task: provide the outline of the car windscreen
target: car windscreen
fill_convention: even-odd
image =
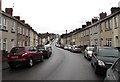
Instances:
[[[11,48],[13,49],[9,52],[14,53],[18,53],[24,51],[25,48],[21,47],[14,47],[16,48]]]
[[[119,57],[120,55],[119,51],[116,49],[109,48],[111,49],[107,48],[109,49],[105,48],[102,48],[104,49],[99,49],[99,56],[112,57]]]
[[[80,48],[80,46],[75,46],[75,48]]]
[[[94,48],[91,47],[87,50],[92,51],[93,51]]]

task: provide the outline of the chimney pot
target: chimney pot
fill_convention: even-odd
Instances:
[[[94,23],[98,21],[98,19],[96,18],[92,18],[92,23]]]
[[[20,20],[20,16],[13,16],[17,19]]]
[[[120,7],[112,7],[111,10],[111,14],[116,12],[120,10]]]
[[[105,12],[104,14],[103,12],[99,14],[101,20],[102,19],[104,18],[107,17],[107,13]]]
[[[25,23],[25,20],[21,20],[22,23]]]
[[[82,25],[82,28],[85,28],[86,26],[87,25]]]
[[[5,13],[6,13],[12,16],[13,12],[13,9],[11,8],[5,8]]]
[[[87,27],[88,26],[91,25],[91,22],[87,21],[89,22],[86,22]]]

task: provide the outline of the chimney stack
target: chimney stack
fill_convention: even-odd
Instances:
[[[13,9],[11,8],[5,8],[5,13],[6,13],[12,16],[13,12]]]
[[[20,16],[13,16],[17,19],[20,20]]]
[[[99,14],[101,20],[102,19],[104,18],[107,17],[107,13],[105,12],[104,14],[103,12]]]
[[[21,20],[22,23],[25,23],[25,20]]]
[[[92,23],[94,23],[98,21],[98,19],[96,18],[92,18]]]
[[[111,14],[116,12],[120,10],[120,7],[112,7],[111,10]]]
[[[87,25],[82,25],[82,28],[85,28],[86,26]]]
[[[87,26],[91,25],[91,22],[87,21],[86,24]]]

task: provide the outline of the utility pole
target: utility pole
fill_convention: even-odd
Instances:
[[[66,31],[66,45],[67,43],[67,29]]]

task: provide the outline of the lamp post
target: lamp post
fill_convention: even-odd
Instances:
[[[66,31],[66,45],[67,43],[67,29]]]

